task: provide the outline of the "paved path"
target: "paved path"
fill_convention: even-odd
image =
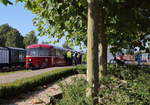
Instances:
[[[73,66],[69,66],[65,67],[56,67],[41,69],[27,72],[20,72],[6,75],[2,76],[0,76],[0,84],[3,83],[10,83],[15,81],[18,80],[25,78],[31,77],[37,75],[41,74],[42,73],[48,72],[56,69],[63,68],[70,68]]]

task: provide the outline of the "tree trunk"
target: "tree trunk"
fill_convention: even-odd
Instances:
[[[108,75],[107,74],[107,42],[106,35],[103,34],[102,36],[104,37],[101,37],[101,43],[99,43],[99,54],[100,57],[99,60],[100,58],[99,62],[100,60],[99,64],[100,70],[100,75],[102,72],[102,76]]]
[[[100,31],[100,23],[99,25],[100,21],[100,13],[99,6],[100,8],[98,0],[88,0],[88,45],[87,62],[87,80],[89,84],[89,86],[87,90],[87,96],[92,96],[93,100],[93,105],[99,104],[98,103],[98,99],[97,94],[98,96],[99,82],[99,73],[98,56],[98,45],[99,41],[98,38]]]
[[[100,8],[101,13],[100,11],[100,16],[101,14],[100,22],[100,26],[101,24],[100,29],[99,44],[99,60],[100,74],[101,74],[101,72],[104,77],[107,73],[107,35],[105,33],[104,18],[104,12],[102,6]],[[101,75],[99,76],[101,77]]]

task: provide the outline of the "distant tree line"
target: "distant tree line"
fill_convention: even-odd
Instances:
[[[37,37],[36,38],[35,33],[34,31],[30,31],[25,37],[22,36],[20,32],[16,29],[7,24],[2,24],[4,25],[0,25],[0,47],[15,47],[24,48],[29,45],[32,44],[34,44],[38,42]]]

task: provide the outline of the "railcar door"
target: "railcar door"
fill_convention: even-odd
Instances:
[[[61,66],[63,66],[65,64],[64,55],[64,51],[60,49],[57,49],[56,52],[56,56],[55,61],[56,65]]]
[[[55,66],[56,64],[55,60],[56,58],[56,49],[54,48],[50,48],[49,51],[49,67]]]
[[[41,66],[39,67],[45,68],[43,67],[48,67],[49,65],[49,49],[47,48],[39,48],[39,55],[38,64]]]

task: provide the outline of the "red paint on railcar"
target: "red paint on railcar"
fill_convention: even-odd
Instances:
[[[62,66],[66,65],[66,62],[64,58],[64,53],[66,53],[66,50],[62,48],[58,48],[51,45],[41,44],[36,44],[34,45],[29,45],[27,48],[26,64],[26,68],[42,68],[49,67],[58,66]]]
[[[26,58],[26,67],[29,68],[41,68],[54,66],[53,62],[52,61],[53,58],[51,57],[34,57],[36,56],[32,57],[28,56]]]
[[[53,48],[55,46],[44,44],[35,44],[27,46],[27,48],[41,48],[39,47],[46,48]]]

